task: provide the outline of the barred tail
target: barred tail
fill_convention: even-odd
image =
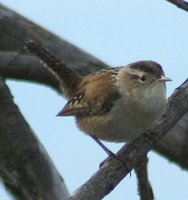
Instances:
[[[63,62],[50,51],[42,46],[42,45],[34,41],[33,41],[30,40],[25,42],[25,46],[28,52],[29,52],[40,59],[42,63],[60,82],[67,97],[70,98],[75,95],[76,91],[77,93],[77,88],[78,84],[82,81],[82,77],[77,73],[71,69]]]

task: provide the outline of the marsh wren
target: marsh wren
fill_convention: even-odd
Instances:
[[[172,80],[166,77],[165,76],[162,68],[158,63],[151,61],[141,61],[132,63],[126,66],[107,69],[94,73],[85,77],[81,76],[65,65],[60,59],[56,57],[49,51],[36,42],[31,41],[26,43],[27,50],[42,60],[44,66],[56,76],[60,82],[68,99],[67,103],[57,116],[75,116],[78,127],[85,133],[89,135],[97,141],[102,140],[114,142],[129,142],[145,132],[163,111],[166,99],[166,89],[165,82]]]

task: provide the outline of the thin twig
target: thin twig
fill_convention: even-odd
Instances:
[[[183,10],[188,12],[188,2],[181,0],[166,0],[169,2],[177,6],[178,8],[183,9]]]
[[[137,178],[138,184],[138,190],[140,197],[141,200],[153,200],[154,198],[153,190],[152,189],[150,182],[149,184],[148,174],[148,170],[147,163],[148,165],[148,160],[147,155],[141,162],[141,163],[134,168]]]

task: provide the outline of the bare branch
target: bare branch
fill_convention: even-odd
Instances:
[[[1,37],[0,44],[0,51],[5,53],[6,52],[16,52],[22,55],[22,54],[31,55],[25,50],[24,45],[25,41],[29,39],[40,42],[41,43],[67,64],[70,68],[77,69],[83,76],[96,71],[102,68],[106,68],[109,66],[75,46],[60,38],[54,34],[51,33],[23,17],[0,4],[0,33]]]
[[[156,121],[149,130],[139,137],[132,142],[126,145],[116,154],[118,158],[125,162],[129,169],[129,171],[123,163],[116,159],[111,159],[107,160],[100,170],[95,174],[82,186],[78,189],[76,191],[68,200],[88,200],[86,199],[95,200],[99,200],[101,199],[115,188],[115,186],[136,166],[137,166],[150,150],[154,144],[155,144],[171,129],[188,110],[188,79],[180,88],[174,91],[174,92],[168,100],[165,109],[163,113]]]
[[[187,135],[188,129],[188,113],[186,113],[181,119],[162,139],[159,143],[154,146],[155,151],[156,151],[167,158],[170,162],[174,162],[180,166],[182,168],[187,170],[188,168],[188,159],[184,159],[187,157],[188,153],[188,133]]]
[[[48,85],[50,87],[54,87],[52,88],[58,91],[59,91],[59,83],[51,73],[47,70],[40,64],[39,60],[32,56],[28,55],[20,54],[16,52],[0,52],[0,72],[2,76],[7,78],[21,80],[33,82],[35,82]]]
[[[13,103],[12,96],[8,88],[3,81],[2,77],[0,77],[0,112],[1,110],[0,119],[0,163],[0,174],[9,190],[14,194],[20,199],[25,199],[34,200],[43,199],[50,200],[54,199],[61,200],[66,200],[69,195],[66,187],[63,181],[42,145],[40,143],[27,123],[19,111],[18,107]]]
[[[153,200],[154,198],[154,196],[152,188],[149,182],[148,175],[148,168],[147,166],[148,162],[148,158],[146,157],[145,156],[141,163],[137,165],[134,169],[137,177],[138,185],[138,191],[141,198],[139,199],[144,200]]]
[[[188,2],[181,0],[166,0],[169,2],[175,5],[179,8],[183,9],[183,10],[188,12]]]

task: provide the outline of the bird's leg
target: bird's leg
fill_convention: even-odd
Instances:
[[[107,153],[110,158],[113,158],[123,163],[127,170],[128,169],[130,172],[130,177],[131,175],[131,171],[128,167],[125,161],[124,161],[120,159],[111,151],[96,137],[92,135],[90,135],[91,138],[96,142],[97,142],[98,145]],[[99,168],[101,168],[108,159],[104,160],[101,164],[100,162]]]
[[[98,138],[92,135],[90,135],[91,138],[96,142],[97,142],[98,145],[107,153],[109,157],[116,157],[114,153],[107,148]]]

